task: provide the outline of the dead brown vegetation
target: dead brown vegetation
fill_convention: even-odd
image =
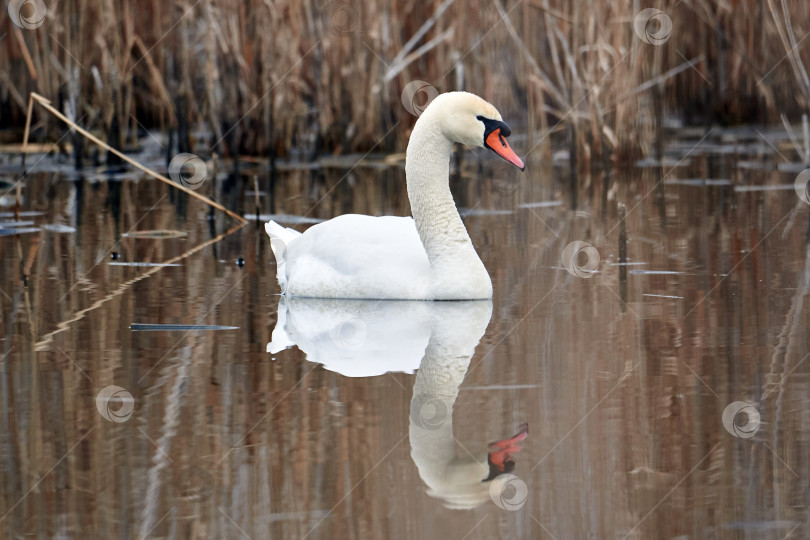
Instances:
[[[548,133],[564,132],[582,160],[655,153],[656,135],[669,115],[693,123],[777,122],[781,113],[796,118],[810,102],[810,80],[804,67],[810,42],[810,7],[802,0],[693,0],[658,2],[587,0],[462,1],[456,0],[374,2],[367,0],[304,1],[204,0],[193,2],[71,0],[50,4],[42,26],[25,31],[5,17],[0,29],[0,113],[4,126],[23,126],[28,92],[43,94],[80,125],[103,134],[113,147],[136,144],[138,126],[169,131],[178,151],[256,154],[306,159],[323,152],[388,151],[401,148],[414,118],[401,104],[401,91],[410,80],[425,80],[441,91],[466,88],[495,102],[507,119],[530,133],[524,151],[532,156],[547,153]],[[634,18],[648,6],[663,10],[672,23],[671,35],[660,45],[645,43],[634,30]],[[62,125],[40,116],[40,140],[57,140],[64,134]],[[652,20],[646,27],[651,33],[662,32],[661,21]]]

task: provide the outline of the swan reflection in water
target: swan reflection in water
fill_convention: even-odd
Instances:
[[[384,301],[290,298],[282,296],[279,303],[277,323],[266,351],[274,353],[295,345],[305,353],[308,361],[320,363],[327,369],[349,377],[369,377],[391,372],[413,373],[418,367],[410,408],[409,434],[412,458],[430,496],[442,499],[448,508],[471,509],[490,499],[490,481],[515,469],[514,457],[529,432],[525,423],[513,437],[489,444],[486,452],[471,454],[462,450],[457,453],[452,420],[453,407],[475,349],[491,318],[492,304],[489,300],[452,302]]]

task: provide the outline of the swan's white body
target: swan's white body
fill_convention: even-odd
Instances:
[[[434,272],[420,238],[413,218],[388,216],[382,217],[348,214],[313,226],[302,234],[290,229],[283,229],[291,241],[282,247],[276,240],[272,244],[277,262],[277,277],[283,293],[290,296],[322,298],[371,299],[486,299],[492,296],[491,283],[487,272],[471,244],[460,243],[455,254],[447,253],[448,267],[445,272]],[[265,226],[270,237],[279,238],[281,227],[272,222]]]
[[[416,122],[408,146],[406,158],[406,180],[413,218],[346,215],[315,225],[302,234],[271,221],[265,225],[277,263],[277,276],[283,295],[328,298],[438,300],[489,299],[492,295],[492,285],[486,269],[477,254],[457,211],[449,187],[449,161],[453,142],[480,147],[484,145],[485,128],[480,117],[500,121],[501,117],[497,110],[481,98],[465,92],[451,92],[436,97]]]

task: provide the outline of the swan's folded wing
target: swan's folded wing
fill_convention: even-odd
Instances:
[[[286,266],[287,292],[292,295],[316,297],[371,298],[425,298],[430,286],[430,265],[412,218],[385,216],[343,215],[312,227],[287,247]]]

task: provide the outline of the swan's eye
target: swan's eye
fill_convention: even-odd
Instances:
[[[485,128],[484,137],[485,140],[493,132],[499,129],[501,137],[507,137],[511,135],[511,130],[507,124],[499,120],[490,119],[480,115],[479,114],[476,118],[483,123]]]

